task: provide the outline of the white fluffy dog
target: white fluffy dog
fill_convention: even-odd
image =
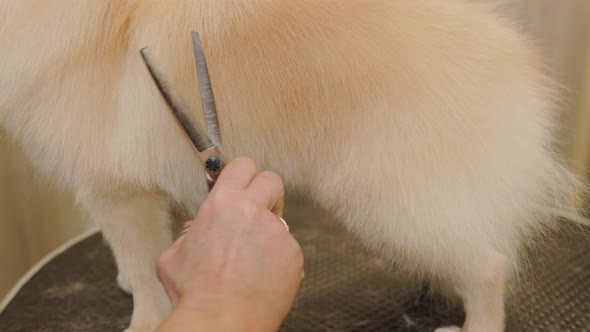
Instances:
[[[298,190],[336,216],[368,246],[401,265],[411,274],[451,288],[463,301],[467,317],[461,331],[502,331],[504,327],[504,300],[507,282],[518,266],[520,248],[533,232],[550,223],[551,212],[568,210],[577,184],[553,151],[559,91],[530,42],[490,7],[461,0],[66,0],[4,0],[0,2],[0,123],[23,147],[40,171],[76,192],[77,199],[103,231],[115,254],[122,285],[134,294],[134,311],[128,332],[152,331],[170,311],[170,304],[155,274],[157,256],[173,242],[172,223],[193,217],[208,192],[200,163],[152,80],[138,51],[148,45],[153,55],[202,120],[190,31],[200,32],[216,96],[224,151],[229,159],[244,154],[258,161],[260,167],[281,174],[289,190]]]

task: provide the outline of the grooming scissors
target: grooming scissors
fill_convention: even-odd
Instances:
[[[207,66],[200,38],[198,32],[192,32],[193,50],[199,86],[201,101],[207,127],[207,135],[199,124],[192,111],[181,96],[155,63],[146,46],[140,52],[151,75],[163,96],[195,148],[201,162],[204,167],[209,191],[212,189],[218,177],[226,164],[222,154],[220,133],[215,102]]]

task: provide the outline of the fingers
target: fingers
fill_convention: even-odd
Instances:
[[[246,190],[251,198],[255,200],[259,204],[263,205],[280,217],[282,217],[284,208],[284,186],[281,177],[275,173],[266,171],[257,175],[246,188]]]
[[[241,157],[233,160],[228,164],[221,173],[212,191],[216,191],[224,189],[230,189],[239,190],[246,189],[249,194],[249,196],[272,211],[275,215],[282,216],[284,209],[284,188],[282,180],[277,174],[270,172],[265,172],[259,173],[255,163],[252,159],[245,157]]]
[[[251,158],[241,157],[235,159],[228,163],[220,174],[212,190],[213,191],[223,189],[236,189],[238,190],[246,188],[258,173],[255,163]]]

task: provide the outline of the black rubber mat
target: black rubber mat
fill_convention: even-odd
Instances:
[[[428,288],[405,283],[392,274],[381,259],[370,256],[337,223],[318,211],[297,203],[291,203],[286,214],[292,232],[301,244],[305,254],[306,276],[295,304],[280,330],[287,332],[330,331],[431,331],[442,325],[461,324],[464,318],[462,311],[435,293],[427,292]],[[79,243],[54,259],[34,276],[0,315],[0,332],[13,332],[122,331],[128,324],[132,307],[131,297],[119,290],[116,281],[116,272],[111,253],[98,234]],[[568,226],[558,234],[549,234],[543,243],[543,249],[530,256],[530,269],[525,285],[509,302],[507,331],[590,331],[590,229]]]

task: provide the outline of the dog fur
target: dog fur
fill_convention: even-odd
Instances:
[[[340,219],[362,242],[415,276],[447,285],[462,299],[467,316],[462,331],[502,331],[504,327],[504,296],[507,282],[518,267],[520,247],[534,232],[551,223],[549,210],[566,210],[573,198],[576,181],[553,150],[559,105],[559,88],[548,76],[544,64],[531,42],[490,6],[459,0],[182,0],[53,0],[3,0],[0,9],[0,124],[17,140],[40,171],[76,193],[77,201],[101,228],[116,257],[122,286],[134,294],[134,311],[128,332],[152,332],[169,312],[170,304],[154,272],[158,254],[173,242],[172,224],[193,217],[208,192],[199,160],[161,96],[138,53],[145,45],[203,121],[189,32],[200,32],[218,105],[224,151],[229,159],[244,155],[254,158],[261,168],[281,174],[288,190],[298,190]],[[439,331],[460,329],[440,327]]]

